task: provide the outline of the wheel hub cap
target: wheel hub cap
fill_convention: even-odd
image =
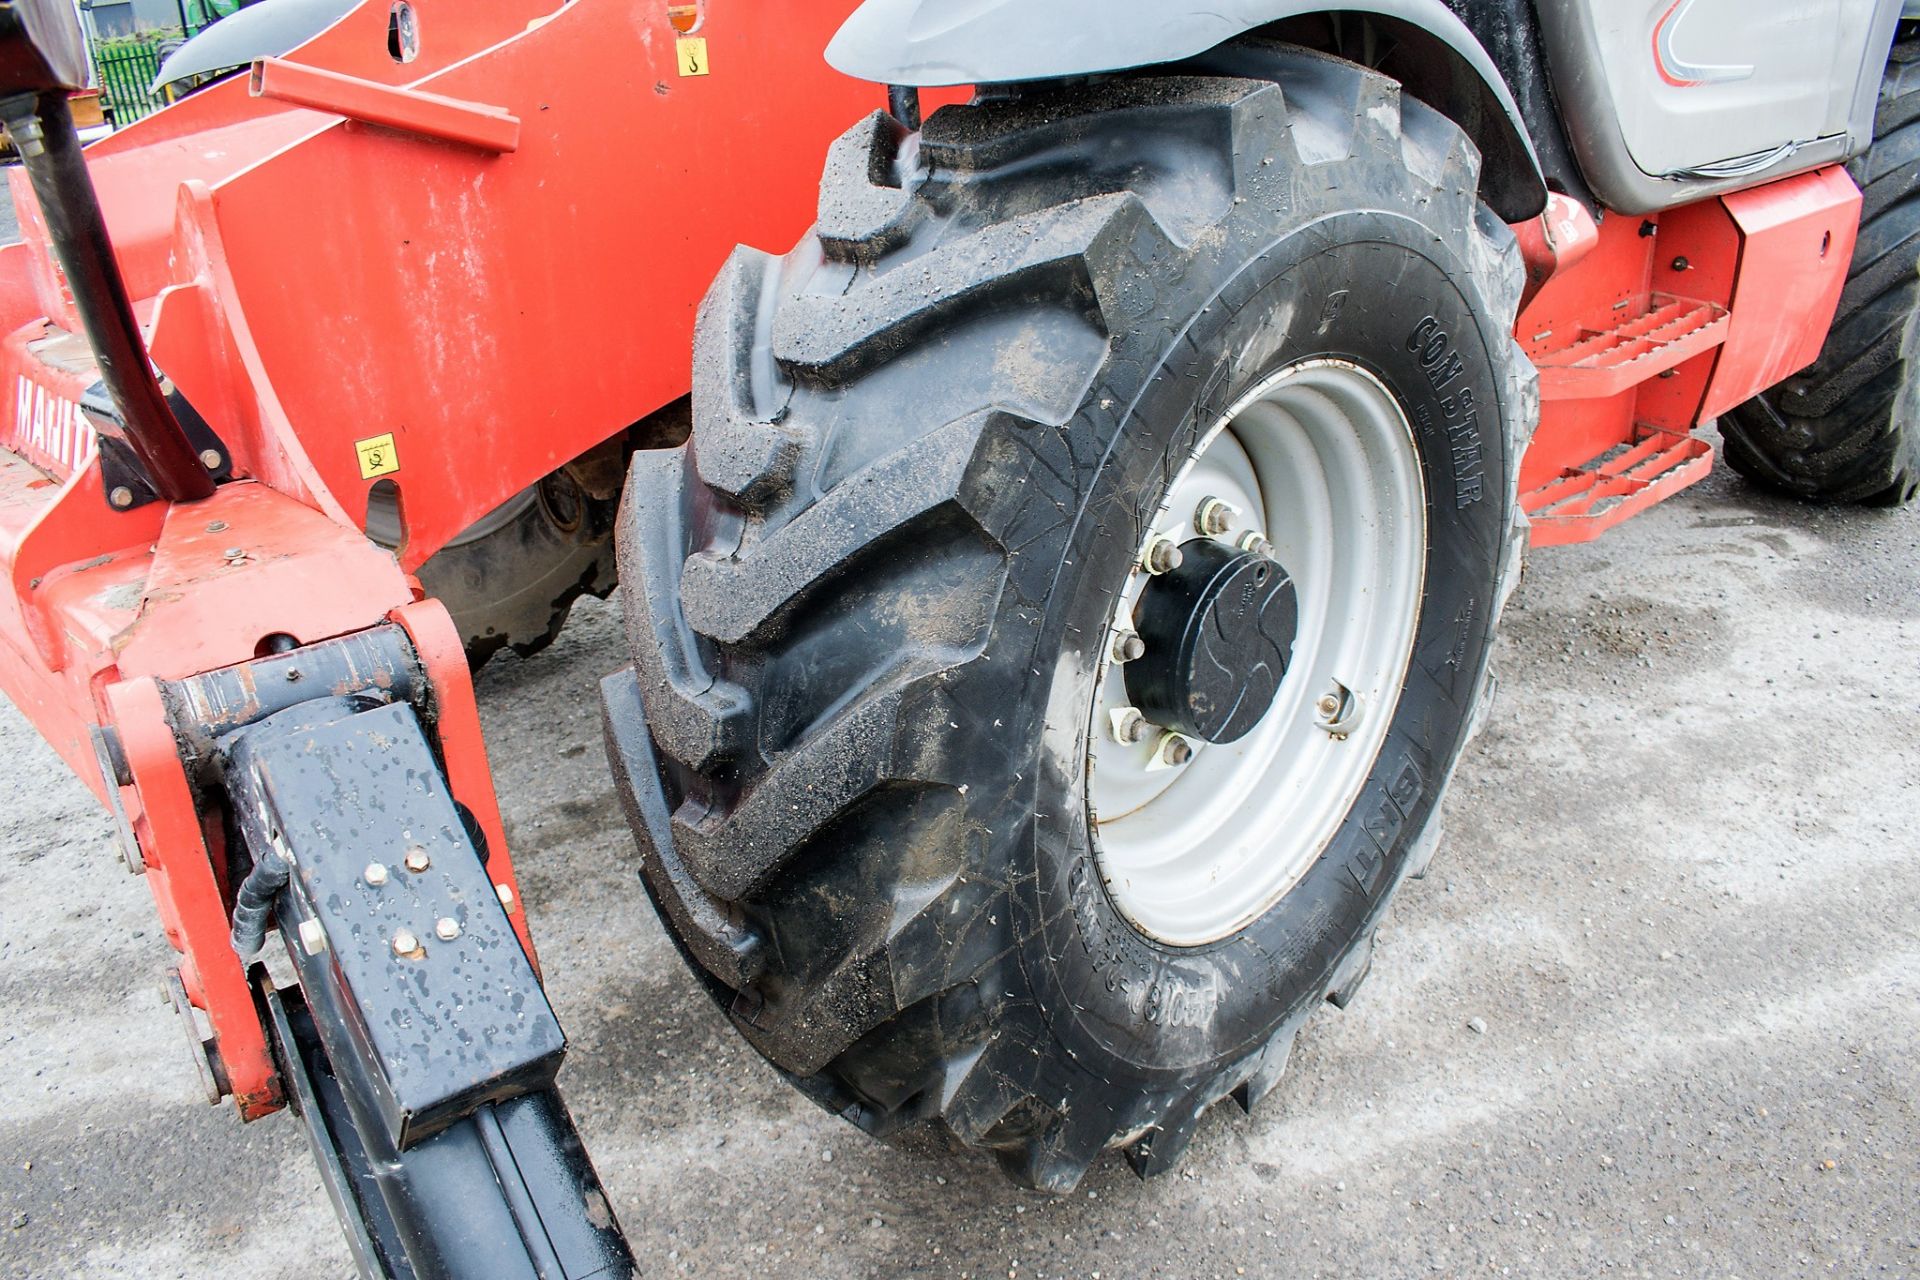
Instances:
[[[1290,662],[1298,616],[1298,601],[1290,576],[1270,557],[1230,548],[1212,540],[1195,539],[1182,546],[1181,565],[1155,578],[1144,589],[1135,619],[1145,653],[1125,668],[1125,685],[1134,706],[1152,723],[1215,745],[1240,740],[1266,715]]]

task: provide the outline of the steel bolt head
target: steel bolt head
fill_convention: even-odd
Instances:
[[[108,496],[110,504],[116,508],[124,509],[132,505],[134,496],[130,488],[126,486],[115,486],[110,492]]]
[[[495,886],[497,896],[503,908],[508,914],[512,913],[516,905],[516,896],[511,886],[501,882]]]
[[[1263,556],[1270,556],[1272,549],[1271,543],[1265,536],[1255,531],[1248,531],[1241,536],[1235,544],[1239,550]]]
[[[1114,637],[1112,652],[1113,660],[1120,663],[1132,662],[1145,655],[1146,648],[1143,640],[1136,631],[1118,631]]]
[[[368,885],[378,887],[385,885],[389,878],[389,872],[385,864],[376,861],[368,864],[363,872],[363,878]]]
[[[226,531],[229,526],[224,520],[216,520],[209,523],[206,527],[206,532],[215,534]]]
[[[418,873],[426,871],[431,865],[430,855],[424,847],[415,845],[409,848],[406,852],[403,859],[406,869],[411,872]]]
[[[298,928],[299,940],[302,948],[308,956],[318,956],[327,949],[327,939],[323,928],[317,919],[302,920]]]
[[[435,924],[435,935],[442,941],[452,941],[458,938],[461,932],[461,927],[458,921],[451,917],[440,917]]]
[[[1178,568],[1184,560],[1183,552],[1173,540],[1163,535],[1154,535],[1143,548],[1140,559],[1141,566],[1149,573],[1156,575],[1164,574]]]
[[[1167,731],[1155,749],[1160,761],[1169,766],[1176,767],[1186,764],[1193,756],[1193,746],[1189,740],[1177,732]]]
[[[230,561],[238,560],[244,558],[245,552],[243,548],[237,547],[229,547],[223,553],[224,557]]]
[[[212,470],[218,469],[222,462],[222,456],[217,449],[209,448],[200,452],[199,456],[200,460],[207,469]]]
[[[1216,497],[1207,497],[1196,507],[1194,522],[1195,530],[1204,536],[1218,536],[1227,532],[1241,513],[1238,508]]]
[[[421,944],[417,936],[410,931],[404,928],[394,933],[391,944],[394,953],[399,956],[410,956],[421,950]]]
[[[1345,740],[1361,720],[1364,706],[1359,697],[1343,684],[1336,681],[1334,687],[1316,700],[1315,707],[1319,725],[1338,740]]]

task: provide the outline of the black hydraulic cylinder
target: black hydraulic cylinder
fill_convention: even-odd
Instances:
[[[27,170],[48,231],[52,253],[65,276],[83,329],[96,358],[101,378],[122,420],[124,437],[157,495],[172,502],[195,501],[212,495],[215,482],[168,405],[154,373],[113,250],[64,91],[19,94],[0,101],[0,113]]]

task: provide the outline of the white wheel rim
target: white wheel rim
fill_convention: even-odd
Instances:
[[[1149,575],[1138,567],[1129,575],[1109,627],[1091,718],[1087,799],[1097,863],[1114,905],[1143,933],[1173,945],[1199,946],[1231,935],[1266,913],[1307,873],[1352,809],[1386,739],[1410,662],[1423,592],[1427,540],[1424,484],[1411,428],[1397,400],[1372,373],[1345,361],[1317,358],[1267,377],[1215,424],[1185,462],[1147,536],[1195,539],[1194,512],[1208,497],[1224,500],[1240,513],[1221,538],[1232,541],[1253,530],[1271,540],[1273,556],[1294,580],[1300,614],[1291,662],[1267,713],[1244,738],[1217,745],[1189,739],[1192,757],[1180,766],[1157,763],[1158,730],[1137,744],[1119,741],[1113,714],[1129,706],[1123,666],[1112,657],[1119,631],[1128,630]],[[1336,693],[1336,682],[1358,699],[1343,702],[1330,731],[1321,700]]]

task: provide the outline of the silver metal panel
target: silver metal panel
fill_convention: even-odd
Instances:
[[[1902,0],[1556,0],[1537,5],[1550,74],[1576,157],[1595,194],[1608,206],[1629,213],[1648,212],[1850,158],[1869,142],[1876,91]]]

